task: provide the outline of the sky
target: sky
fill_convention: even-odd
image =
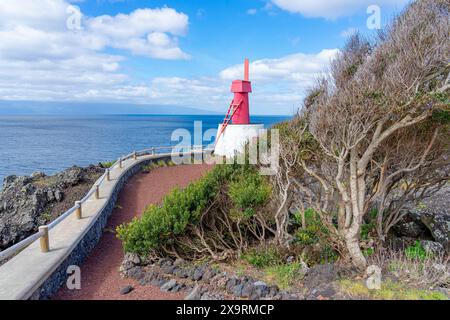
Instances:
[[[327,73],[330,62],[351,34],[357,31],[373,37],[378,27],[382,27],[404,8],[409,0],[153,0],[0,0],[0,101],[53,101],[85,103],[110,103],[114,114],[114,103],[160,105],[169,109],[178,106],[202,109],[206,112],[225,113],[231,100],[230,85],[232,80],[243,78],[243,60],[250,58],[250,78],[253,88],[251,96],[251,114],[289,115],[299,108],[305,94],[321,74]]]

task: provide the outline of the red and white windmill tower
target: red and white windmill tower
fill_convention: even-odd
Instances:
[[[234,94],[234,97],[229,107],[222,124],[219,125],[218,132],[216,139],[215,149],[214,153],[217,155],[231,157],[242,151],[246,143],[253,138],[258,136],[259,130],[264,128],[263,124],[250,124],[249,99],[249,93],[252,92],[251,83],[249,80],[249,60],[245,58],[244,69],[244,80],[234,80],[232,83],[231,90]]]

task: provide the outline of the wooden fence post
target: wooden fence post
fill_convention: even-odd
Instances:
[[[80,201],[76,201],[75,204],[76,208],[77,207],[76,211],[76,215],[77,219],[81,219],[82,217],[82,203]]]
[[[40,251],[44,253],[49,252],[49,233],[48,226],[40,226],[39,228],[39,232],[43,232],[43,234],[40,238]]]
[[[96,200],[100,199],[100,194],[99,185],[96,185],[95,190],[95,199],[98,199]]]

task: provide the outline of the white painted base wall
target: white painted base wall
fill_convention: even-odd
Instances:
[[[224,131],[217,142],[214,153],[220,156],[233,157],[237,153],[242,151],[247,141],[259,135],[259,130],[264,129],[264,124],[257,124],[237,125],[229,124]],[[218,128],[218,135],[221,130],[222,125],[221,123]]]

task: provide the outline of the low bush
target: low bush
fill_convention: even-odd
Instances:
[[[304,276],[301,271],[301,266],[299,262],[295,262],[288,264],[279,264],[281,265],[270,266],[265,269],[266,279],[267,280],[274,283],[280,287],[281,289],[285,289],[291,286],[296,282],[300,280]]]
[[[105,162],[101,162],[101,166],[106,169],[106,168],[110,168],[114,165],[115,161],[109,161]]]
[[[432,254],[426,252],[426,251],[421,245],[419,240],[416,240],[414,244],[414,245],[407,247],[405,250],[406,257],[412,260],[416,259],[422,261],[432,256]]]
[[[149,254],[179,256],[189,259],[198,259],[207,256],[220,260],[233,256],[239,255],[246,246],[248,241],[254,239],[263,228],[264,218],[257,214],[258,207],[263,205],[270,195],[270,190],[266,181],[253,166],[232,164],[233,165],[218,165],[204,177],[182,189],[175,189],[165,197],[161,206],[152,205],[146,209],[141,218],[136,218],[130,223],[119,226],[117,230],[118,238],[122,240],[125,251],[138,253],[144,255]],[[236,212],[249,213],[250,209],[252,215],[246,219],[232,219],[231,214]]]
[[[172,160],[166,161],[161,160],[156,162],[151,162],[150,164],[143,166],[141,171],[145,173],[149,173],[152,170],[161,167],[170,167],[175,165],[175,164]]]
[[[314,209],[309,208],[302,212],[297,212],[294,216],[294,224],[300,226],[294,234],[294,243],[299,246],[304,248],[305,258],[310,264],[323,263],[331,263],[337,261],[338,255],[331,244],[329,232],[322,222],[321,218]]]
[[[275,247],[266,247],[262,248],[254,248],[249,250],[242,255],[242,259],[249,263],[251,265],[258,268],[263,268],[271,266],[275,266],[283,263],[283,258]]]
[[[235,181],[232,181],[229,186],[228,194],[235,207],[243,212],[245,217],[250,217],[255,214],[255,210],[266,202],[270,196],[271,192],[271,188],[270,184],[266,182],[263,176],[256,174],[251,174],[247,175],[244,175]]]
[[[317,213],[312,209],[308,209],[303,212],[297,212],[294,216],[295,221],[296,219],[297,224],[302,225],[297,231],[295,235],[295,240],[301,245],[305,246],[315,244],[320,241],[321,237],[326,231]]]

